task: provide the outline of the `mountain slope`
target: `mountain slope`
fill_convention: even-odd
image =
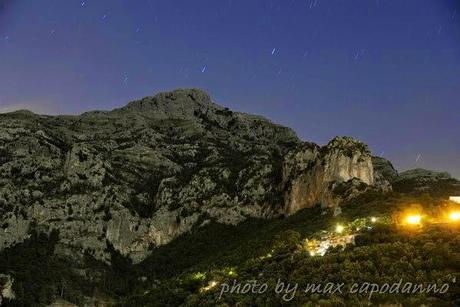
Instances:
[[[163,93],[132,102],[126,106],[112,111],[97,111],[85,113],[80,116],[43,116],[24,111],[0,115],[0,190],[1,220],[4,232],[0,232],[0,249],[13,245],[27,238],[32,228],[47,232],[54,230],[60,232],[56,252],[81,260],[85,252],[100,260],[110,262],[109,244],[122,254],[137,262],[145,258],[153,247],[165,244],[182,234],[211,221],[234,225],[250,217],[269,218],[293,213],[300,209],[321,203],[326,206],[336,206],[341,197],[332,193],[335,184],[357,178],[368,184],[373,184],[372,164],[368,147],[350,138],[337,138],[324,147],[300,141],[292,130],[272,123],[261,117],[231,111],[213,103],[204,91],[192,89]]]

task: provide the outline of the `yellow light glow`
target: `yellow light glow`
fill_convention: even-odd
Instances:
[[[371,217],[371,222],[374,223],[378,220],[377,219],[376,217]]]
[[[205,292],[210,290],[216,287],[219,284],[215,281],[210,281],[212,282],[209,282],[208,286],[204,287],[200,289],[201,292]]]
[[[460,219],[460,211],[454,211],[456,212],[451,212],[449,216],[449,219],[452,221],[459,221]]]
[[[344,226],[343,226],[339,224],[339,225],[336,226],[336,232],[338,233],[342,233],[344,230]]]
[[[406,222],[408,224],[415,225],[420,224],[421,220],[422,217],[419,215],[409,215],[408,217],[407,215]]]

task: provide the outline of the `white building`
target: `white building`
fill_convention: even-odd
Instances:
[[[451,196],[450,195],[449,200],[460,204],[460,196]]]

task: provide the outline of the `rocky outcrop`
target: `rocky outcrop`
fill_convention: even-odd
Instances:
[[[374,170],[374,176],[390,182],[394,180],[398,175],[398,173],[390,161],[382,157],[374,156],[372,158],[372,162]]]
[[[366,145],[349,137],[336,137],[325,146],[321,147],[311,143],[306,143],[287,154],[283,166],[283,186],[286,191],[284,201],[284,212],[289,215],[301,209],[320,204],[325,207],[336,207],[344,198],[344,191],[348,191],[347,197],[354,195],[368,185],[373,185],[374,181],[373,169],[370,151]],[[361,187],[351,194],[350,186],[357,187]],[[351,184],[345,189],[344,183]]]
[[[16,294],[14,293],[13,286],[14,280],[10,275],[0,274],[0,306],[4,303],[14,300],[16,298]]]
[[[393,166],[391,162],[386,159],[377,156],[373,156],[372,161],[374,172],[374,177],[375,185],[379,187],[384,191],[392,191],[392,183],[398,176],[398,172]]]
[[[447,172],[441,172],[422,169],[418,169],[408,170],[400,173],[399,176],[395,177],[392,182],[393,189],[398,192],[409,193],[415,193],[426,192],[434,195],[446,197],[459,194],[460,192],[460,181],[454,178]]]
[[[440,172],[418,168],[416,169],[408,170],[400,173],[396,180],[416,180],[420,182],[431,182],[435,181],[452,179],[452,177],[449,173],[445,172]]]
[[[111,247],[136,262],[145,258],[153,248],[167,243],[180,235],[212,221],[234,225],[249,217],[266,218],[292,213],[318,203],[328,206],[336,206],[345,194],[349,196],[374,183],[371,157],[367,146],[350,138],[336,138],[323,148],[311,143],[302,143],[291,129],[274,124],[261,117],[231,111],[212,102],[209,96],[202,91],[193,89],[163,93],[132,102],[122,108],[111,111],[97,111],[85,113],[80,116],[42,116],[23,111],[0,115],[0,231],[0,250],[27,239],[32,228],[47,232],[55,229],[60,233],[56,252],[70,257],[79,257],[85,253],[109,263]]]

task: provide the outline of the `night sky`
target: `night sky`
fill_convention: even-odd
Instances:
[[[374,154],[389,158],[399,170],[419,167],[448,171],[460,178],[460,1],[429,0],[306,0],[208,0],[96,1],[28,0],[16,1],[0,0],[0,112],[26,108],[39,113],[55,114],[59,113],[74,114],[95,109],[110,109],[121,106],[132,100],[174,88],[197,87],[207,90],[215,101],[234,110],[264,115],[273,121],[293,128],[302,139],[324,144],[335,135],[351,135],[369,144]]]

